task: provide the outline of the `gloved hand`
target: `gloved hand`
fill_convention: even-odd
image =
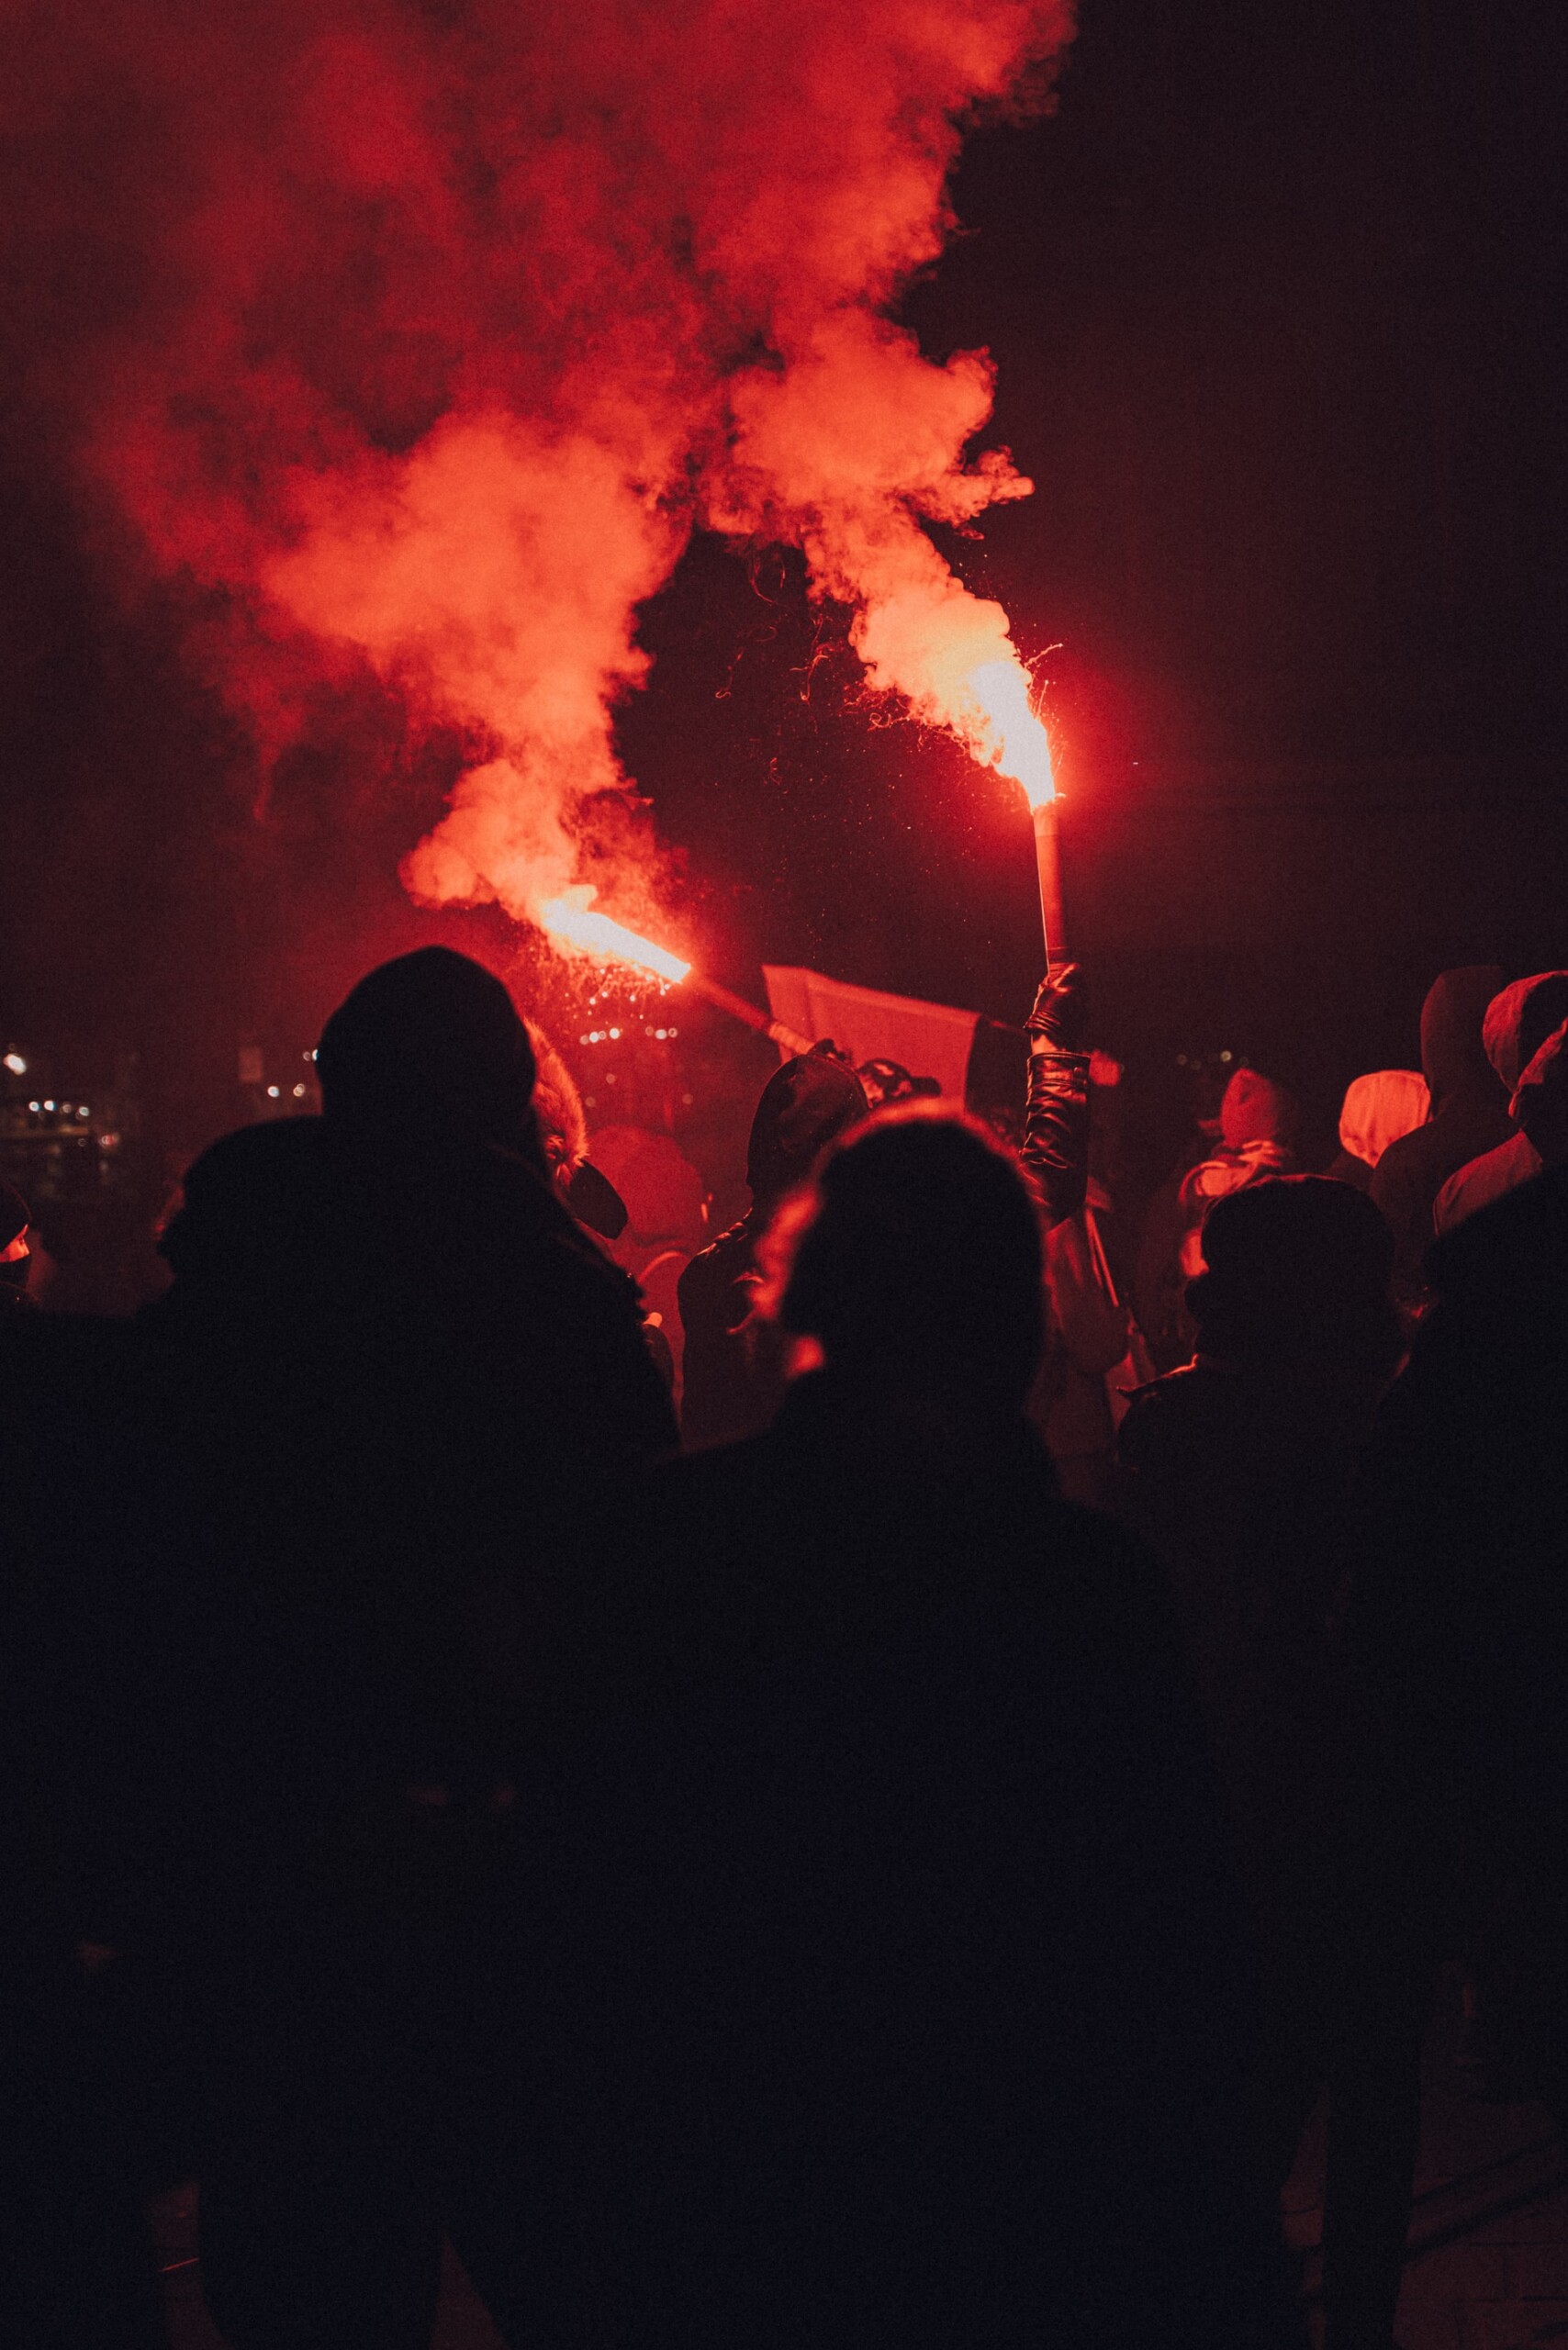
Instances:
[[[1088,1022],[1087,1004],[1081,967],[1072,962],[1052,967],[1040,984],[1032,1012],[1025,1024],[1033,1052],[1077,1053],[1083,1051]]]

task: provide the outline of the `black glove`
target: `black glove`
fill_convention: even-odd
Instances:
[[[1087,1003],[1081,966],[1070,962],[1051,968],[1040,984],[1030,1017],[1025,1024],[1034,1050],[1038,1048],[1034,1040],[1041,1040],[1047,1050],[1072,1054],[1083,1051],[1088,1024]]]

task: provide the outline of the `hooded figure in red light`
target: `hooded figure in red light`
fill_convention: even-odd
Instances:
[[[1505,988],[1487,1007],[1482,1035],[1487,1057],[1507,1093],[1514,1129],[1508,1139],[1465,1165],[1444,1184],[1434,1205],[1434,1226],[1440,1237],[1473,1213],[1537,1175],[1561,1155],[1550,1110],[1562,1079],[1555,1053],[1542,1059],[1543,1049],[1568,1017],[1568,970],[1536,974]]]
[[[1137,1297],[1140,1326],[1157,1363],[1172,1369],[1193,1351],[1195,1330],[1185,1303],[1185,1286],[1203,1268],[1202,1233],[1206,1214],[1216,1201],[1252,1183],[1293,1171],[1295,1163],[1294,1144],[1301,1114],[1294,1096],[1284,1088],[1244,1064],[1231,1072],[1219,1105],[1219,1149],[1198,1160],[1182,1175],[1169,1221],[1162,1215],[1157,1238],[1152,1215],[1140,1257]]]
[[[1367,1073],[1353,1080],[1345,1093],[1338,1126],[1340,1151],[1325,1172],[1332,1179],[1348,1182],[1363,1192],[1369,1189],[1372,1173],[1389,1146],[1425,1123],[1430,1113],[1430,1093],[1426,1080],[1417,1070],[1387,1069]]]
[[[1422,1067],[1431,1093],[1432,1113],[1426,1122],[1387,1147],[1374,1170],[1370,1192],[1395,1237],[1394,1292],[1406,1308],[1419,1309],[1426,1296],[1421,1265],[1434,1235],[1433,1209],[1447,1179],[1473,1158],[1510,1138],[1506,1094],[1483,1045],[1483,1024],[1489,1005],[1506,982],[1499,966],[1459,967],[1440,975],[1429,990],[1422,1008],[1420,1028]]]

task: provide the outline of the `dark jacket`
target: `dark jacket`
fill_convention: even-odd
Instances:
[[[1148,1561],[1135,1545],[1058,1498],[1048,1460],[1021,1424],[983,1424],[852,1392],[823,1374],[797,1383],[772,1430],[745,1445],[674,1464],[651,1491],[643,1592],[622,1615],[642,1661],[642,1725],[600,1791],[601,1825],[567,1840],[594,1862],[577,1913],[599,1919],[559,1972],[588,2052],[567,2118],[599,2113],[602,2139],[577,2157],[605,2198],[596,2238],[625,2260],[628,2305],[658,2312],[653,2337],[690,2345],[1010,2344],[1036,2340],[1120,2350],[1156,2309],[1162,2341],[1211,2346],[1232,2340],[1228,2305],[1245,2266],[1233,2179],[1239,2022],[1226,1859],[1195,1722]]]
[[[1568,1814],[1568,1615],[1563,1600],[1564,1530],[1568,1514],[1568,1169],[1549,1170],[1477,1213],[1436,1244],[1428,1261],[1437,1301],[1383,1408],[1366,1483],[1374,1534],[1372,1571],[1357,1620],[1364,1645],[1393,1676],[1404,1702],[1426,1721],[1472,1788],[1489,1779],[1511,1790],[1507,1799],[1545,1818]]]
[[[543,1175],[498,1145],[369,1154],[319,1128],[320,1169],[268,1266],[197,1262],[140,1321],[148,1393],[159,1398],[164,1518],[179,1534],[189,1587],[203,1595],[205,1638],[221,1643],[230,1702],[207,1716],[240,1785],[274,1805],[285,1839],[406,1784],[465,1785],[502,1778],[536,1708],[548,1705],[562,1594],[588,1573],[619,1483],[676,1446],[668,1398],[643,1344],[634,1287],[586,1237]]]

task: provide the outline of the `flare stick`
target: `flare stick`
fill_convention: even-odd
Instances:
[[[1063,932],[1058,843],[1056,802],[1054,799],[1035,805],[1032,811],[1047,971],[1054,959],[1060,964],[1066,957]]]
[[[692,970],[681,984],[691,991],[796,1056],[808,1053],[813,1048],[811,1042],[727,989]]]

